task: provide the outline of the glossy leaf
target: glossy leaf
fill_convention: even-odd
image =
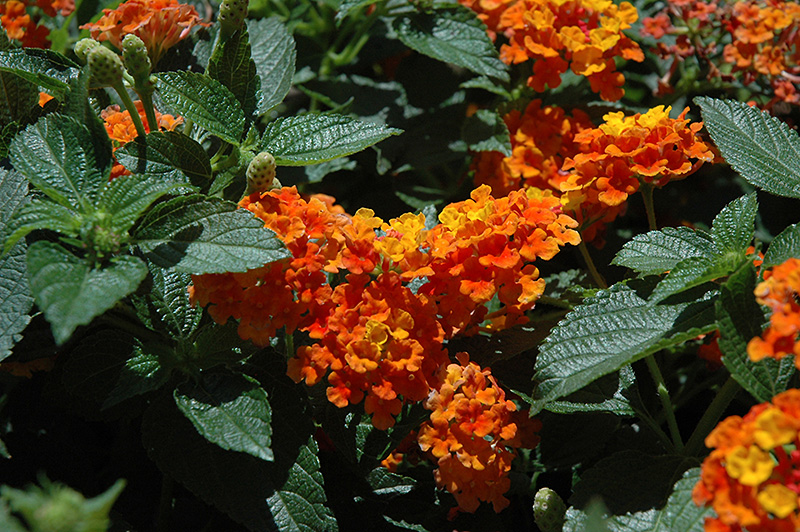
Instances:
[[[497,151],[506,156],[511,156],[511,143],[507,126],[500,115],[496,112],[484,109],[480,109],[466,120],[463,128],[462,135],[470,151],[478,152],[483,151]]]
[[[211,178],[212,173],[210,160],[207,153],[200,144],[185,135],[170,131],[149,133],[144,139],[140,138],[126,144],[115,151],[115,156],[120,163],[133,173],[155,177],[162,180],[172,182],[189,182],[198,187],[206,185]]]
[[[643,275],[659,274],[672,269],[679,263],[690,258],[711,258],[714,253],[712,238],[709,234],[685,227],[666,227],[658,231],[652,231],[636,236],[624,244],[613,260],[612,264],[627,267]]]
[[[758,210],[758,203],[754,192],[731,201],[714,219],[712,226],[712,233],[715,246],[721,254],[731,253],[737,256],[742,256],[747,248],[753,241],[755,230],[755,220]]]
[[[243,112],[246,117],[252,115],[260,98],[261,81],[257,74],[256,64],[252,57],[248,32],[246,27],[235,32],[225,41],[217,44],[210,59],[206,72],[211,78],[215,79],[229,89],[239,103]]]
[[[63,90],[68,89],[69,83],[79,75],[80,67],[66,57],[50,50],[34,48],[23,48],[0,51],[0,71],[11,72],[36,85],[53,90]]]
[[[155,202],[166,194],[173,193],[186,188],[183,184],[148,176],[127,175],[118,177],[108,183],[99,194],[99,209],[111,217],[110,229],[121,234],[127,232],[147,209]]]
[[[283,101],[291,87],[295,69],[296,53],[294,40],[277,16],[258,20],[248,20],[247,24],[251,45],[251,53],[256,66],[261,92],[257,107],[257,113],[263,114]]]
[[[795,224],[786,228],[771,241],[764,255],[763,268],[768,268],[782,263],[791,258],[800,258],[800,224]]]

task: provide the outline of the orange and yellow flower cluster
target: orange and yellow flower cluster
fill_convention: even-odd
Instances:
[[[189,35],[190,30],[196,26],[208,26],[209,22],[204,24],[194,6],[180,3],[176,0],[129,0],[112,9],[104,9],[102,17],[95,22],[82,25],[81,29],[90,30],[92,38],[102,41],[106,40],[119,49],[122,49],[122,39],[129,34],[134,34],[144,42],[151,60],[154,66],[167,50]]]
[[[798,298],[800,294],[800,260],[792,258],[764,272],[764,281],[757,286],[755,292],[757,301],[771,310],[769,325],[759,337],[754,338],[748,343],[747,350],[750,360],[757,361],[767,358],[779,359],[789,355],[795,355],[795,366],[800,367],[800,313]]]
[[[560,86],[562,75],[568,70],[589,80],[592,90],[608,101],[618,101],[623,95],[624,76],[616,70],[615,57],[642,62],[644,57],[639,45],[623,34],[638,18],[638,12],[632,4],[624,2],[618,5],[609,0],[540,0],[488,1],[460,0],[464,4],[474,9],[488,26],[491,35],[502,34],[509,40],[500,46],[500,57],[507,65],[533,61],[533,73],[528,79],[528,85],[538,92],[544,91],[546,86],[553,88]]]
[[[766,531],[773,532],[792,532],[800,529],[800,405],[800,390],[793,389],[774,396],[772,402],[755,405],[744,417],[734,416],[724,419],[706,438],[706,445],[713,450],[702,464],[701,479],[694,489],[692,494],[695,504],[712,506],[717,516],[706,518],[705,530],[716,532]]]
[[[38,14],[33,16],[29,13],[33,8],[37,8],[48,17],[54,17],[58,14],[68,16],[75,8],[74,0],[9,0],[0,3],[0,23],[6,31],[9,38],[20,41],[23,47],[44,48],[50,48],[50,43],[48,39],[49,29],[40,23]]]

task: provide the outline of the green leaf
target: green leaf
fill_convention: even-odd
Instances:
[[[0,125],[4,126],[12,122],[26,123],[34,110],[38,105],[39,92],[36,84],[30,82],[13,73],[0,71]]]
[[[752,338],[761,336],[762,326],[765,321],[764,311],[755,299],[756,273],[752,263],[747,263],[722,285],[720,297],[716,304],[716,310],[720,333],[719,343],[720,349],[723,354],[722,361],[736,381],[760,402],[770,401],[776,394],[785,390],[795,370],[794,357],[788,356],[780,360],[766,359],[755,363],[750,360],[747,351],[747,344]]]
[[[722,254],[730,253],[738,257],[742,257],[752,242],[755,232],[755,220],[758,210],[758,204],[755,192],[731,201],[714,219],[712,225],[712,233],[715,247]]]
[[[114,154],[118,161],[133,173],[156,177],[162,180],[172,182],[189,182],[195,186],[200,187],[206,186],[211,178],[212,172],[210,160],[207,153],[199,143],[183,134],[171,131],[149,133],[144,139],[139,137],[116,150]]]
[[[68,236],[76,236],[81,225],[80,214],[71,209],[40,198],[35,198],[21,208],[18,214],[7,227],[13,227],[14,231],[5,242],[4,252],[9,250],[21,239],[34,230],[45,229],[56,231]]]
[[[624,366],[618,374],[610,374],[598,379],[561,400],[550,402],[545,407],[547,411],[563,414],[570,414],[580,412],[608,412],[620,416],[633,416],[637,414],[631,406],[629,396],[635,393],[635,376],[630,366]]]
[[[661,230],[638,235],[624,244],[613,260],[612,264],[627,267],[643,275],[660,274],[676,267],[681,261],[691,258],[711,258],[714,254],[714,247],[711,236],[701,231],[683,227],[674,228],[666,227]]]
[[[609,517],[605,522],[606,530],[614,532],[704,532],[704,518],[714,516],[712,508],[696,506],[692,499],[692,491],[700,479],[700,467],[695,467],[686,471],[676,484],[664,507],[626,515]],[[588,514],[574,508],[570,508],[567,513],[567,520],[564,527],[564,532],[586,532],[589,523]]]
[[[199,433],[209,441],[218,445],[224,449],[246,453],[263,460],[272,461],[274,456],[270,447],[272,434],[271,421],[271,409],[266,393],[257,382],[240,374],[226,372],[202,373],[200,380],[192,384],[182,386],[175,390],[174,399],[179,409],[193,424]]]
[[[417,481],[413,478],[393,473],[383,467],[377,467],[368,473],[365,478],[366,482],[368,483],[374,494],[389,499],[411,492],[417,485]]]
[[[533,414],[546,403],[572,393],[600,377],[666,347],[679,344],[716,328],[713,309],[715,297],[711,291],[695,301],[672,304],[653,305],[627,285],[617,284],[606,290],[602,290],[569,313],[551,333],[541,347],[535,364],[537,385],[534,397],[536,401],[532,409]]]
[[[566,415],[556,415],[543,412],[539,415],[543,425],[539,433],[541,440],[538,449],[539,460],[544,467],[550,470],[573,467],[577,464],[591,462],[604,455],[605,446],[615,435],[620,427],[621,421],[617,416],[609,414],[589,413],[578,413]]]
[[[243,135],[245,126],[245,116],[239,103],[229,89],[216,80],[205,75],[187,71],[159,73],[155,75],[156,86],[164,102],[178,114],[192,121],[212,134],[232,144],[238,144]]]
[[[290,256],[282,242],[247,210],[237,208],[236,204],[215,198],[193,195],[175,198],[157,205],[147,213],[136,228],[133,237],[150,260],[159,266],[193,274],[233,272],[245,271]]]
[[[38,305],[51,325],[55,339],[58,344],[64,343],[78,326],[88,324],[93,318],[109,309],[120,299],[136,289],[147,273],[147,268],[140,259],[130,256],[118,256],[108,267],[95,269],[57,244],[40,240],[31,245],[28,251],[27,263],[32,291]]]
[[[275,158],[277,165],[298,166],[318,163],[349,155],[362,150],[393,135],[400,135],[400,130],[362,121],[345,115],[318,115],[310,114],[306,115],[279,118],[269,123],[262,137],[260,145],[261,150],[270,152]]]
[[[800,258],[800,224],[795,224],[788,227],[775,237],[769,245],[764,255],[763,268],[768,268],[782,263],[791,258]]]
[[[170,370],[164,366],[162,362],[170,354],[167,347],[161,343],[154,346],[143,345],[139,343],[134,349],[132,357],[126,360],[124,364],[119,369],[119,374],[116,379],[114,387],[103,402],[102,408],[109,408],[132,397],[155,391],[169,382]]]
[[[700,106],[704,123],[725,160],[750,183],[770,193],[781,196],[800,198],[800,140],[797,133],[779,119],[739,101],[721,100],[705,97],[697,97],[694,101]]]
[[[89,84],[91,76],[88,69],[83,69],[75,79],[71,80],[70,89],[66,94],[60,112],[73,118],[88,128],[90,132],[98,165],[98,169],[102,175],[108,177],[113,163],[111,141],[105,128],[104,122],[100,116],[99,102],[95,94],[90,93]]]
[[[171,336],[187,340],[196,330],[202,317],[202,309],[196,305],[192,305],[189,298],[188,288],[191,284],[192,280],[190,275],[183,273],[165,270],[149,263],[153,286],[147,297],[159,321],[165,325]]]
[[[18,134],[12,142],[10,149],[11,164],[36,187],[62,206],[69,208],[79,207],[81,211],[86,212],[90,210],[98,191],[107,181],[106,175],[99,170],[93,147],[91,134],[87,128],[74,119],[63,115],[51,114],[44,117]]]
[[[497,151],[506,156],[511,156],[511,145],[508,128],[500,115],[494,111],[481,109],[466,119],[462,132],[462,136],[469,149],[476,152],[487,151]]]
[[[283,101],[290,89],[295,70],[296,54],[294,40],[284,26],[279,18],[274,17],[255,20],[247,20],[247,26],[250,36],[252,57],[255,62],[261,86],[261,96],[257,106],[258,113],[263,114]]]
[[[28,195],[28,184],[26,180],[20,173],[13,170],[7,170],[0,167],[0,242],[4,242],[10,235],[14,228],[12,220],[19,216],[19,212],[27,205],[30,199]]]
[[[690,258],[678,263],[656,287],[649,299],[650,303],[657,303],[672,295],[682,292],[705,283],[731,274],[745,259],[744,255],[740,253],[739,261],[732,263],[719,256],[712,259],[701,257]]]
[[[65,90],[69,88],[69,83],[79,75],[81,67],[64,56],[50,50],[33,48],[23,48],[0,51],[0,71],[13,73],[34,84],[53,90]]]
[[[256,64],[252,58],[248,32],[246,27],[238,30],[225,41],[216,45],[210,59],[206,72],[211,78],[215,79],[230,90],[240,104],[243,112],[247,118],[255,112],[257,101],[261,98],[259,93],[261,82],[257,74]]]
[[[419,11],[395,18],[392,25],[400,40],[408,47],[432,58],[457,65],[476,73],[508,81],[509,77],[505,66],[498,57],[496,48],[488,36],[485,25],[479,20],[474,12],[460,6],[450,6],[430,11]]]
[[[338,10],[335,17],[337,25],[341,24],[341,21],[353,11],[357,9],[377,3],[377,0],[341,0]]]
[[[98,208],[111,217],[110,230],[122,234],[127,232],[147,209],[157,200],[167,194],[176,192],[186,188],[184,184],[149,176],[141,176],[133,174],[118,177],[111,181],[101,190],[98,200]]]

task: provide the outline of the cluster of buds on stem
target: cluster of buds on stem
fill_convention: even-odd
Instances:
[[[218,19],[220,27],[220,42],[223,42],[229,38],[244,25],[244,22],[248,12],[248,0],[223,0],[219,9]]]

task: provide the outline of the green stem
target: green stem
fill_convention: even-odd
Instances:
[[[684,454],[691,456],[698,454],[706,437],[717,423],[722,414],[741,388],[738,382],[731,375],[720,389],[702,417],[694,431],[690,437],[685,448]]]
[[[194,123],[191,119],[185,118],[184,119],[184,123],[183,134],[186,136],[191,136],[193,130],[194,124]]]
[[[217,163],[212,165],[212,172],[216,174],[236,165],[239,161],[240,156],[240,152],[238,148],[234,146],[232,153]]]
[[[675,448],[678,453],[682,452],[684,447],[675,416],[674,409],[663,377],[653,354],[645,358],[650,373],[655,382],[660,401],[664,410],[669,431]]]
[[[293,358],[295,354],[294,349],[294,338],[292,333],[285,332],[285,339],[286,353],[287,359]]]
[[[642,183],[640,187],[643,198],[648,221],[649,229],[653,231],[658,229],[655,214],[653,198],[653,192],[654,188],[652,184],[646,183]]]
[[[659,439],[666,450],[670,451],[674,450],[674,445],[672,441],[669,437],[649,414],[649,413],[641,409],[633,407],[637,415],[642,422],[650,428],[658,439]]]
[[[608,288],[607,282],[597,269],[584,241],[581,241],[578,248],[591,275],[595,282],[599,287],[604,289]]]
[[[169,518],[172,508],[172,503],[174,482],[168,475],[162,475],[162,480],[158,512],[156,519],[155,528],[156,532],[167,532],[170,530],[169,525]]]
[[[152,93],[143,91],[138,93],[143,106],[148,124],[148,128],[150,132],[155,132],[159,131],[159,124],[155,112],[152,99]]]
[[[131,99],[122,81],[120,80],[112,87],[118,94],[123,104],[129,112],[138,136],[145,137],[146,133],[145,129],[138,111],[134,103]]]

